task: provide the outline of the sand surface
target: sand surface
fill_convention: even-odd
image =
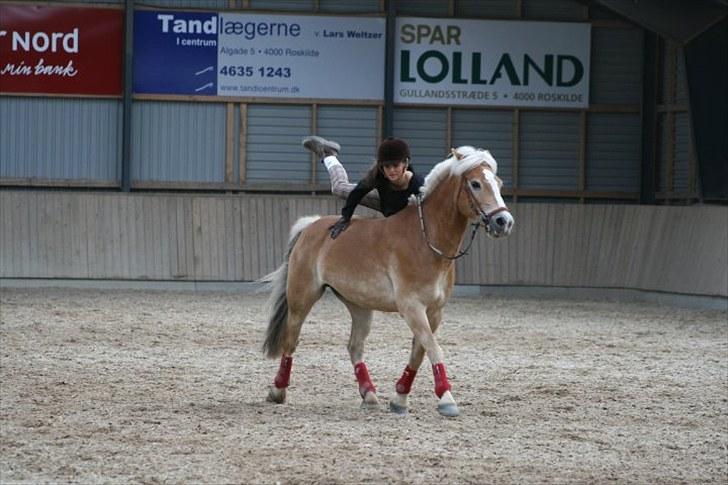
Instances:
[[[447,420],[437,413],[431,371],[426,361],[415,381],[408,417],[388,413],[388,399],[409,355],[410,332],[399,316],[376,313],[366,359],[382,403],[379,409],[363,411],[346,347],[350,322],[344,306],[328,294],[317,305],[304,326],[286,403],[278,406],[264,401],[278,363],[264,358],[260,350],[266,323],[263,295],[197,292],[84,290],[70,289],[1,289],[0,294],[0,483],[466,483],[728,483],[728,314],[631,303],[495,298],[450,300],[439,336],[461,417]]]

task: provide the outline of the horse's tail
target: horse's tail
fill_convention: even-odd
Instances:
[[[286,256],[284,261],[279,268],[258,280],[270,291],[268,303],[269,313],[269,320],[265,340],[263,344],[263,351],[269,357],[274,358],[280,355],[287,322],[288,309],[287,286],[289,257],[302,231],[309,225],[321,217],[319,216],[307,216],[299,219],[291,228]]]

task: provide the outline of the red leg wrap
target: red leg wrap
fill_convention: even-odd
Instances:
[[[433,370],[434,377],[435,383],[435,392],[438,398],[441,398],[443,394],[451,389],[451,387],[448,381],[445,368],[444,363],[439,363],[432,366]]]
[[[283,355],[280,364],[278,372],[275,378],[274,383],[275,387],[279,389],[288,387],[289,383],[292,365],[292,356]]]
[[[401,377],[396,384],[396,392],[400,394],[409,394],[411,389],[412,384],[418,370],[413,369],[408,366],[407,365]]]
[[[366,364],[363,361],[358,363],[354,366],[355,374],[359,385],[359,389],[360,395],[364,398],[367,392],[376,393],[376,389],[371,380],[368,371]]]

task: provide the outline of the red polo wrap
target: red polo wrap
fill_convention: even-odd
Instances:
[[[376,393],[376,389],[371,380],[368,371],[366,364],[363,361],[358,363],[354,367],[355,375],[357,379],[359,385],[359,389],[360,395],[364,398],[367,392]]]
[[[400,394],[409,394],[411,389],[412,384],[418,370],[413,369],[408,366],[406,366],[401,377],[396,384],[396,392]]]
[[[274,383],[275,387],[279,389],[288,387],[289,383],[292,365],[292,356],[283,355],[280,364],[278,372],[275,378]]]
[[[433,370],[434,377],[435,383],[435,392],[438,398],[441,398],[443,394],[451,389],[451,387],[448,381],[447,377],[444,363],[439,363],[432,366]]]

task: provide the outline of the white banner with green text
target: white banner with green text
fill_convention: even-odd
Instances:
[[[590,41],[591,25],[586,23],[472,20],[399,17],[397,23],[394,99],[396,103],[448,105],[478,105],[561,108],[586,108],[589,104]]]

